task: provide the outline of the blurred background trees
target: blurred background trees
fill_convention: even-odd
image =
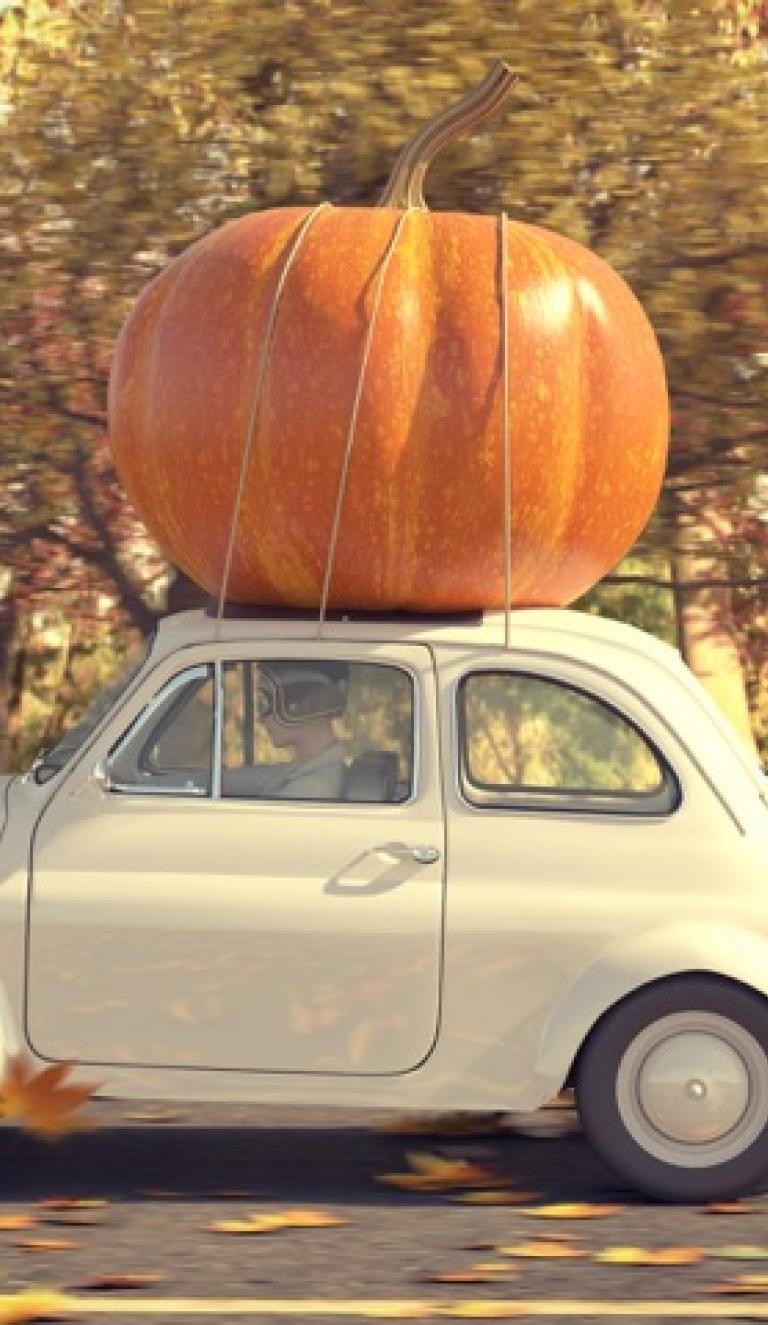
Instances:
[[[369,0],[211,0],[0,0],[0,298],[6,313],[0,356],[0,767],[20,767],[72,721],[136,634],[148,631],[157,615],[203,598],[175,574],[151,543],[116,483],[106,439],[106,393],[110,356],[121,323],[142,286],[191,241],[243,211],[327,198],[339,204],[374,204],[401,144],[426,118],[471,87],[500,55],[520,73],[509,107],[435,162],[428,181],[428,203],[436,209],[499,212],[556,229],[597,250],[630,282],[658,331],[674,403],[672,452],[664,491],[653,520],[628,558],[576,607],[620,617],[676,643],[745,736],[768,756],[768,339],[768,4],[734,0],[665,4],[658,0],[573,0],[551,8],[534,0],[401,0],[396,7]]]

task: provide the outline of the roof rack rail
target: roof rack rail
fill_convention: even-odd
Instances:
[[[326,611],[325,622],[376,623],[397,623],[422,625],[459,624],[482,624],[485,614],[479,609],[439,613],[402,611],[397,612],[347,609]],[[314,611],[309,609],[294,609],[286,607],[266,607],[235,602],[225,605],[222,621],[233,619],[241,620],[245,619],[306,620],[314,616]],[[217,613],[217,604],[210,604],[204,608],[206,617],[215,617]]]

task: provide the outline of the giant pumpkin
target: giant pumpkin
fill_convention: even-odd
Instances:
[[[120,479],[153,536],[174,562],[211,594],[262,605],[442,611],[513,605],[564,605],[584,592],[621,558],[646,524],[662,482],[668,436],[668,404],[662,360],[652,329],[637,299],[610,266],[577,243],[542,228],[491,216],[429,212],[420,185],[433,153],[500,105],[514,79],[500,63],[474,93],[430,123],[402,153],[379,207],[288,207],[249,214],[224,225],[183,252],[142,292],[120,335],[110,381],[110,437]]]

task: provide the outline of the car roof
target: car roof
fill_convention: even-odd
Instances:
[[[332,613],[325,619],[320,630],[317,614],[237,607],[228,609],[219,622],[213,609],[199,609],[178,613],[160,620],[157,643],[163,652],[194,643],[255,641],[259,639],[362,641],[467,646],[496,652],[505,646],[505,612],[434,614]],[[676,668],[682,665],[678,650],[649,633],[623,622],[571,608],[525,608],[510,611],[510,641],[512,646],[552,648],[599,661],[607,645]]]
[[[442,647],[470,648],[493,657],[503,651],[505,643],[505,612],[434,614],[331,612],[319,628],[318,615],[280,609],[259,609],[230,604],[219,622],[213,608],[184,611],[159,620],[154,648],[155,654],[167,655],[180,648],[200,644],[319,640],[339,642],[386,642],[427,645],[439,652]],[[578,659],[605,673],[619,675],[642,690],[656,691],[655,669],[660,669],[682,686],[700,710],[706,710],[710,720],[764,795],[766,782],[759,763],[686,664],[677,648],[630,624],[574,608],[514,608],[510,614],[510,646]]]

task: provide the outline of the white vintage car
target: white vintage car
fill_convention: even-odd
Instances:
[[[217,619],[199,610],[163,620],[152,642],[57,746],[2,789],[4,830],[0,842],[0,1056],[25,1050],[40,1064],[68,1060],[104,1080],[104,1095],[447,1110],[532,1110],[573,1084],[587,1138],[623,1179],[663,1199],[697,1201],[746,1191],[768,1172],[768,807],[764,774],[675,651],[635,628],[571,610],[514,611],[506,648],[503,614],[436,619],[313,619],[277,613]]]

